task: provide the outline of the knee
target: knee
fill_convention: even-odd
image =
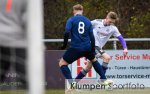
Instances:
[[[93,63],[89,62],[88,63],[84,69],[87,73],[88,72],[92,69],[92,64]]]
[[[64,65],[68,65],[68,64],[62,57],[59,62],[59,67],[63,66]]]
[[[108,62],[112,59],[111,58],[110,56],[105,56],[107,57],[104,57],[103,61],[107,63],[110,63]]]

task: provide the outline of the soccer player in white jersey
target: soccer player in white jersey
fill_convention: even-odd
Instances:
[[[111,58],[109,55],[102,50],[103,46],[104,46],[111,36],[113,36],[117,38],[120,42],[121,43],[124,50],[123,49],[123,54],[126,55],[127,55],[128,52],[126,43],[124,39],[116,26],[114,25],[118,19],[118,17],[116,13],[114,12],[109,12],[106,17],[105,19],[96,19],[92,21],[91,22],[93,27],[93,31],[95,39],[95,48],[96,56],[97,58],[101,58],[103,59],[103,63],[102,66],[105,74],[106,74],[106,70],[109,68],[107,67],[109,62]],[[91,63],[88,63],[84,69],[80,71],[80,72],[76,78],[77,79],[81,79],[89,72],[92,67]]]

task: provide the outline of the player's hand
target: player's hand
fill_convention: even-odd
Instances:
[[[126,47],[123,52],[124,55],[126,56],[128,53],[128,51]]]

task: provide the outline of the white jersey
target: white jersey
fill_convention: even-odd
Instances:
[[[103,47],[112,35],[115,37],[117,37],[121,35],[118,29],[115,25],[104,26],[104,22],[103,24],[104,20],[105,19],[98,19],[91,21],[93,28],[93,32],[95,39],[95,46],[97,46],[101,48]]]

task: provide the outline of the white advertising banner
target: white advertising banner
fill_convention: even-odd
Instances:
[[[106,50],[105,52],[109,54],[111,57],[111,59],[109,63],[107,72],[106,73],[106,77],[113,80],[117,83],[124,83],[124,85],[127,81],[131,81],[135,83],[142,81],[146,86],[150,87],[150,50],[129,50],[129,52],[127,56],[124,56],[123,54],[123,50]],[[82,68],[87,64],[87,60],[83,57],[76,61],[70,66],[72,73],[72,77],[75,78]],[[95,78],[99,79],[99,77],[98,75],[92,67],[92,70],[87,74],[85,78]],[[97,60],[102,64],[102,60],[100,59]],[[144,80],[146,81],[143,81]]]
[[[87,63],[87,59],[84,57],[81,58],[74,62],[73,63],[71,67],[72,75],[73,78],[75,78],[79,72],[83,69],[83,66],[84,68]],[[91,71],[88,72],[85,78],[97,78],[97,75],[93,67],[91,70]]]

